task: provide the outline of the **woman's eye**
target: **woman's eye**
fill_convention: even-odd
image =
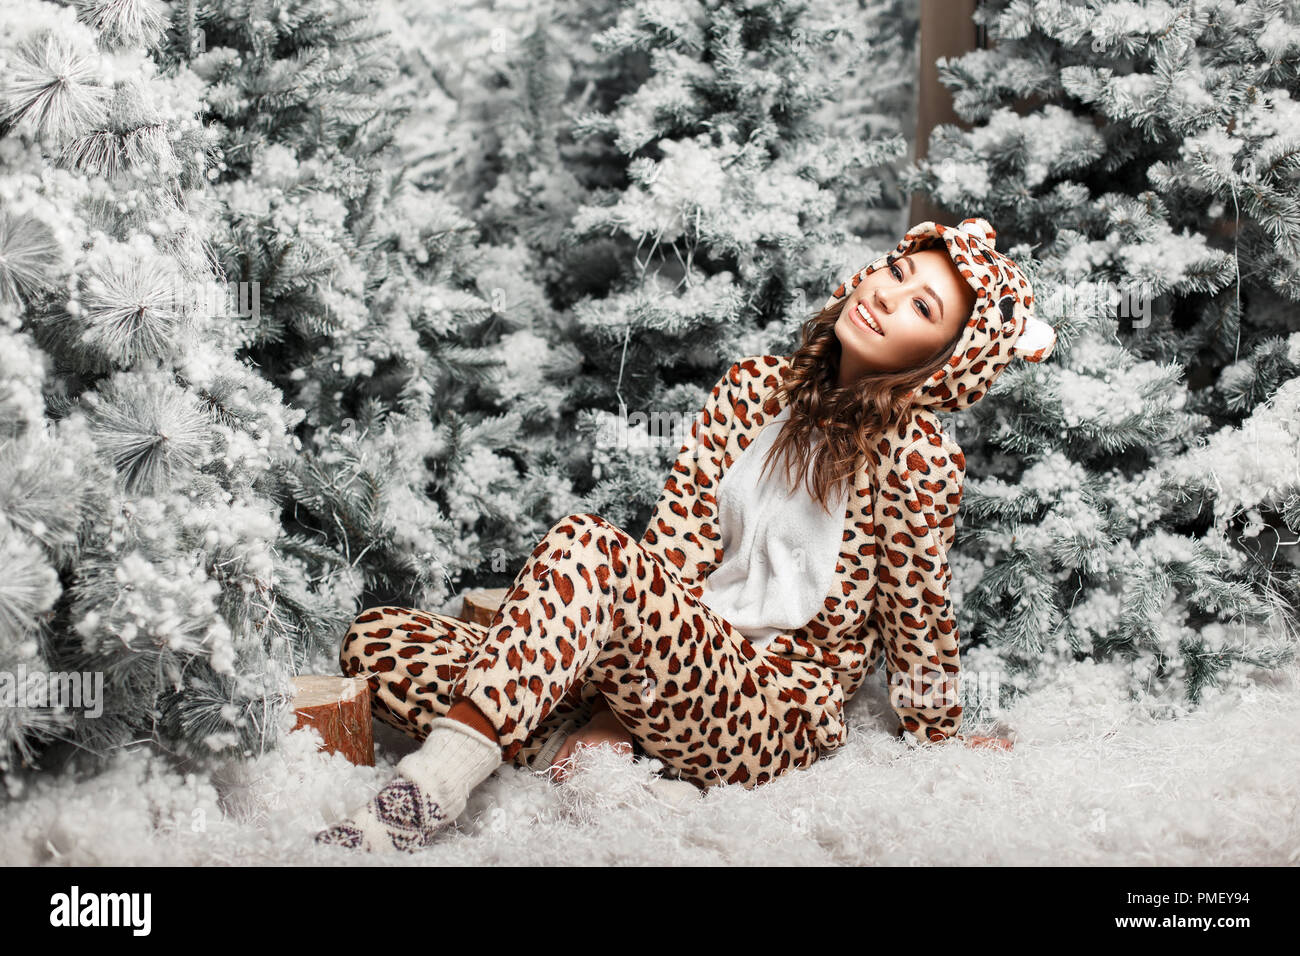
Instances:
[[[917,299],[913,301],[919,305],[919,310],[924,317],[928,319],[931,315],[931,311],[924,300]],[[903,277],[900,268],[895,264],[891,264],[890,270],[901,283]]]

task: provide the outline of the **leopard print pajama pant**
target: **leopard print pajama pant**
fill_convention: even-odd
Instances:
[[[591,714],[596,694],[603,694],[612,712],[637,741],[637,752],[662,760],[666,774],[706,787],[731,783],[753,788],[791,769],[809,767],[821,755],[806,713],[791,703],[794,678],[784,676],[738,632],[696,599],[671,567],[620,528],[594,514],[572,514],[555,523],[526,561],[488,627],[445,616],[401,607],[373,607],[358,616],[342,643],[339,660],[345,675],[368,677],[374,715],[422,741],[433,718],[444,716],[458,697],[471,699],[497,729],[504,761],[543,773],[532,761],[550,735],[571,717],[581,726]]]

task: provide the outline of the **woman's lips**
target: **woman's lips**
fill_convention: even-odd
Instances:
[[[852,311],[852,319],[860,326],[874,334],[883,336],[883,331],[877,331],[863,315],[861,311],[865,310],[869,316],[870,314],[869,310],[866,310],[864,304],[856,303]],[[873,315],[871,321],[879,323]]]

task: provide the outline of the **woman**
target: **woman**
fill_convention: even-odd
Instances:
[[[844,704],[885,656],[900,735],[924,743],[959,737],[958,630],[948,598],[948,562],[965,461],[934,413],[970,407],[1016,355],[1037,363],[1051,353],[1055,332],[1032,315],[1032,286],[1014,263],[994,250],[995,232],[978,217],[954,227],[925,222],[841,286],[803,329],[802,344],[793,355],[744,357],[717,382],[676,462],[640,541],[595,514],[570,514],[556,523],[530,555],[488,628],[406,608],[372,607],[357,618],[339,653],[344,673],[368,675],[376,715],[425,742],[397,764],[397,776],[354,816],[317,834],[317,842],[374,850],[425,847],[464,810],[470,791],[505,761],[542,772],[561,768],[576,745],[605,742],[660,758],[668,773],[701,787],[725,783],[752,788],[793,769],[804,769],[845,742]],[[1000,738],[971,738],[967,743],[1006,745]]]

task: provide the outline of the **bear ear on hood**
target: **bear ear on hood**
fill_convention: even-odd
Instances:
[[[1056,333],[1052,326],[1031,315],[1026,317],[1026,325],[1010,349],[1011,354],[1031,362],[1040,362],[1050,356],[1056,340]]]
[[[1025,326],[1009,350],[1011,354],[1031,362],[1041,362],[1051,354],[1056,340],[1056,334],[1054,328],[1031,313],[1026,316]],[[961,221],[957,228],[961,231],[986,243],[990,249],[994,248],[997,234],[989,222],[981,217],[971,217]],[[1017,302],[1009,297],[1002,300],[1000,308],[1005,320],[1012,321]]]
[[[961,231],[986,242],[992,249],[995,244],[997,233],[988,221],[981,217],[970,217],[961,221],[957,227]]]

